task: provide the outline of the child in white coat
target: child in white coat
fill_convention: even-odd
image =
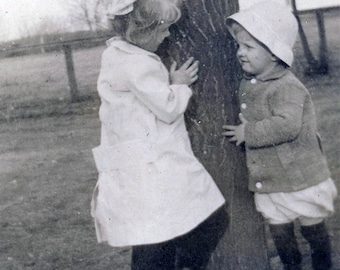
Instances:
[[[108,47],[103,53],[100,73],[98,81],[98,90],[101,100],[99,115],[101,123],[101,144],[93,150],[99,177],[92,201],[92,215],[95,221],[98,242],[106,242],[113,247],[132,246],[132,269],[175,269],[176,252],[179,248],[187,255],[185,264],[191,269],[203,269],[207,263],[211,252],[218,240],[216,233],[221,229],[215,219],[226,220],[220,217],[224,212],[220,210],[225,201],[210,175],[195,157],[192,151],[183,116],[193,91],[188,86],[197,80],[198,62],[190,57],[178,70],[174,63],[169,72],[155,53],[158,47],[169,34],[169,26],[177,21],[181,14],[177,1],[163,0],[112,0],[107,4],[108,15],[111,17],[115,36],[107,42]]]
[[[289,70],[293,60],[293,47],[297,34],[297,23],[295,17],[289,9],[274,2],[267,1],[258,3],[248,9],[228,17],[227,22],[228,29],[238,44],[237,57],[244,72],[244,76],[239,89],[239,98],[241,106],[240,125],[226,125],[224,135],[230,136],[232,141],[239,145],[245,143],[249,176],[249,189],[255,193],[255,201],[257,209],[266,218],[280,257],[286,270],[300,270],[301,256],[294,233],[294,220],[299,219],[301,226],[301,233],[310,244],[311,250],[313,269],[318,270],[331,269],[331,244],[324,221],[334,210],[333,201],[337,194],[337,190],[330,176],[330,172],[318,138],[315,110],[309,92]]]

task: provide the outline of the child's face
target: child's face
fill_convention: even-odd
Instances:
[[[276,63],[276,58],[261,44],[251,36],[248,32],[243,29],[241,29],[236,33],[235,38],[238,44],[237,57],[239,61],[244,72],[256,76],[260,76],[265,74],[272,69],[274,63]]]
[[[149,42],[143,48],[151,52],[155,52],[158,48],[160,44],[164,41],[164,39],[170,35],[169,29],[170,25],[168,24],[162,23],[153,34]]]

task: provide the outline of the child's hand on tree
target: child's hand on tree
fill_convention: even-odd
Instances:
[[[197,71],[198,73],[198,61],[194,61],[194,57],[190,57],[180,68],[176,70],[177,64],[176,62],[173,62],[170,69],[170,78],[171,84],[185,84],[189,86],[190,85],[195,82],[198,78]]]
[[[245,126],[248,121],[244,118],[244,117],[240,112],[239,117],[240,121],[241,119],[241,124],[237,126],[231,125],[224,125],[222,128],[226,130],[225,132],[222,132],[222,135],[230,137],[229,141],[234,142],[236,142],[237,147],[238,146],[245,141]]]

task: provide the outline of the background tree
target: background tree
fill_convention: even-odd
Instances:
[[[222,125],[238,123],[239,106],[237,96],[237,92],[240,76],[239,68],[235,55],[236,49],[233,41],[227,32],[225,25],[225,18],[238,10],[238,1],[228,0],[185,0],[183,7],[183,15],[181,19],[172,29],[171,42],[160,49],[160,53],[164,55],[164,61],[168,63],[174,58],[181,65],[187,57],[192,56],[200,61],[199,79],[193,86],[194,94],[186,116],[188,130],[191,137],[193,149],[196,155],[212,175],[226,198],[226,207],[229,217],[227,230],[222,238],[216,251],[212,256],[209,268],[218,270],[225,269],[235,270],[240,269],[259,269],[263,270],[268,268],[268,264],[263,222],[261,217],[255,210],[252,193],[248,191],[248,180],[244,149],[228,142],[222,135]]]
[[[102,3],[102,0],[69,0],[68,3],[69,11],[72,16],[72,23],[79,28],[84,28],[88,30],[93,31],[99,30],[105,28],[106,22],[102,19],[106,16],[102,16],[104,11]]]
[[[291,4],[295,15],[297,19],[298,23],[299,30],[299,34],[308,66],[306,70],[306,74],[312,75],[313,74],[328,74],[328,61],[327,52],[326,33],[324,23],[323,9],[318,9],[314,10],[317,21],[319,37],[319,58],[317,61],[314,57],[309,46],[308,41],[306,36],[300,19],[299,14],[297,9],[296,0],[292,0]]]

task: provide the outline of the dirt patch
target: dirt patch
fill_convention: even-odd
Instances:
[[[2,124],[1,141],[6,143],[1,144],[0,167],[2,178],[0,188],[1,231],[0,258],[0,269],[128,269],[129,259],[129,249],[117,249],[114,253],[110,247],[96,244],[93,224],[89,211],[91,194],[95,184],[97,176],[90,148],[98,144],[99,132],[99,125],[96,113],[92,114],[19,120]]]

